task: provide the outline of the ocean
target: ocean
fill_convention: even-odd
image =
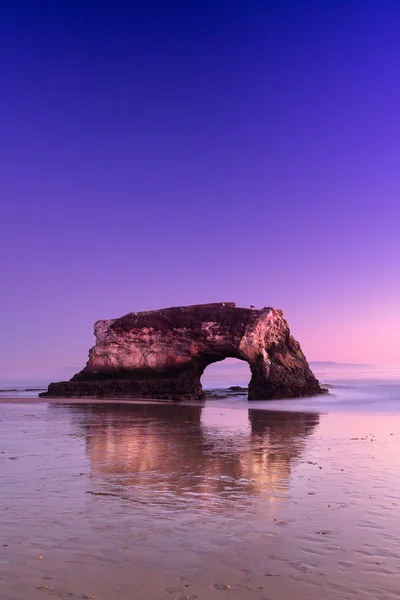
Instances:
[[[258,407],[267,409],[339,412],[398,412],[400,405],[400,368],[382,368],[365,365],[342,365],[338,363],[322,363],[322,367],[317,363],[311,363],[313,371],[323,386],[329,390],[329,394],[321,397],[276,401],[255,401]],[[247,406],[246,390],[250,377],[250,371],[246,362],[229,360],[209,366],[202,379],[203,387],[210,396],[215,396],[214,400],[223,399],[225,405],[239,406],[238,402],[242,400],[241,406]],[[0,398],[33,398],[47,389],[48,382],[13,382],[2,383],[0,377]],[[242,392],[231,392],[230,387],[244,387]]]

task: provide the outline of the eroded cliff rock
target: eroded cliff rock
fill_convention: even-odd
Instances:
[[[316,395],[324,392],[310,369],[298,342],[291,336],[289,328],[281,310],[266,307],[260,310],[236,307],[234,303],[217,303],[211,304],[169,308],[155,311],[131,313],[117,319],[98,321],[94,328],[97,343],[89,352],[89,359],[85,368],[68,382],[52,383],[42,396],[79,397],[83,396],[104,397],[134,397],[179,400],[203,398],[200,376],[209,364],[231,357],[241,359],[249,363],[252,374],[248,394],[249,400],[270,399]]]

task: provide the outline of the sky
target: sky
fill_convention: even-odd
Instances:
[[[215,301],[234,301],[240,306],[281,307],[308,359],[400,365],[400,174],[400,3],[388,0],[251,0],[221,0],[104,2],[100,1],[2,2],[0,9],[1,234],[0,239],[0,378],[30,374],[62,374],[82,368],[93,340],[93,324],[97,319],[118,317],[128,312]]]

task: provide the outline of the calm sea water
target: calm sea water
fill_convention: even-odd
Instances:
[[[368,412],[386,412],[397,411],[400,400],[400,369],[356,369],[340,368],[315,371],[317,377],[324,387],[329,388],[329,395],[316,398],[293,400],[256,402],[258,408],[272,409],[341,412],[355,411]],[[236,408],[247,405],[246,394],[230,397],[229,386],[246,386],[249,378],[249,366],[239,360],[236,364],[215,364],[208,368],[202,380],[203,386],[209,393],[224,397],[224,405],[229,405]],[[38,397],[39,392],[47,389],[47,382],[33,382],[0,384],[0,398],[27,398]]]

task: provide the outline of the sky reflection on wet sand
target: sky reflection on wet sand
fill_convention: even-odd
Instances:
[[[0,578],[3,600],[38,599],[51,592],[61,597],[81,598],[85,594],[116,600],[122,597],[159,599],[192,595],[201,598],[220,598],[224,592],[211,586],[229,585],[231,598],[283,599],[294,594],[299,598],[354,598],[395,598],[399,574],[399,461],[400,418],[392,415],[319,415],[311,413],[237,409],[219,406],[176,406],[157,404],[4,404],[0,404],[0,471],[3,484],[0,489],[2,545],[0,549]]]

